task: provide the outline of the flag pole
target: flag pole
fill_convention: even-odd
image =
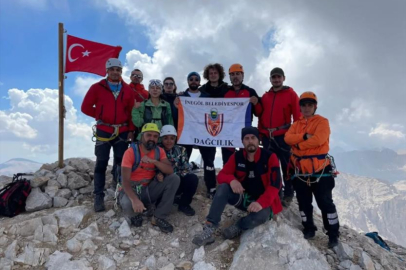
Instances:
[[[59,95],[58,93],[59,99],[59,120],[58,153],[58,167],[63,168],[64,145],[64,117],[65,113],[64,100],[64,69],[63,52],[64,54],[63,38],[64,30],[63,23],[59,23],[58,38],[59,43],[58,46],[59,69]]]

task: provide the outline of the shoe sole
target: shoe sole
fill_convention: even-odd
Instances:
[[[151,223],[153,226],[157,226],[160,230],[161,232],[168,233],[172,233],[173,232],[173,228],[172,230],[165,230],[160,227],[156,224],[154,218],[153,220],[152,218]]]
[[[215,242],[215,239],[213,238],[211,239],[207,239],[210,240],[202,243],[201,243],[195,239],[192,240],[192,243],[198,246],[204,246],[209,245]]]

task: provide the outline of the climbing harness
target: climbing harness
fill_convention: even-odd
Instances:
[[[320,173],[302,174],[301,174],[299,169],[298,166],[294,166],[295,173],[290,177],[292,181],[295,177],[296,178],[304,182],[309,186],[314,183],[318,183],[320,181],[321,177],[326,177],[331,176],[335,178],[339,173],[336,168],[335,162],[333,156],[329,155],[330,154],[326,154],[324,155],[313,155],[298,157],[300,156],[293,155],[296,159],[297,164],[301,159],[311,159],[316,158],[321,159],[325,158],[325,162],[322,165],[323,169]],[[325,169],[329,160],[332,168],[331,172],[325,173]],[[311,178],[316,178],[315,180],[311,181]],[[303,179],[306,178],[308,179]]]
[[[270,142],[269,145],[269,149],[270,151],[272,147],[271,145],[271,141],[273,141],[278,149],[282,149],[281,150],[286,152],[290,152],[290,149],[285,149],[281,147],[280,146],[277,142],[272,134],[274,132],[283,129],[289,129],[291,125],[292,124],[287,124],[274,128],[267,128],[267,129],[269,133]]]
[[[127,126],[128,125],[127,123],[119,124],[113,124],[115,125],[105,123],[101,120],[97,120],[96,124],[92,127],[93,133],[92,141],[96,142],[94,141],[108,142],[112,140],[113,140],[119,136],[119,128],[123,126]],[[97,135],[97,125],[103,125],[114,128],[114,132],[112,134],[109,138],[104,138]]]

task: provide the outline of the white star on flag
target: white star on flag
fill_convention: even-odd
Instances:
[[[86,57],[84,56],[89,57],[89,54],[92,53],[87,50],[84,52],[82,52],[83,56],[81,57]]]

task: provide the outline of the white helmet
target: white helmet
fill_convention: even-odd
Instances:
[[[164,126],[163,126],[160,133],[160,137],[162,137],[168,135],[172,135],[177,136],[177,133],[175,127],[171,125],[166,125]]]
[[[106,69],[108,69],[112,67],[117,67],[122,68],[122,65],[120,60],[116,58],[111,58],[107,60],[106,65]]]

